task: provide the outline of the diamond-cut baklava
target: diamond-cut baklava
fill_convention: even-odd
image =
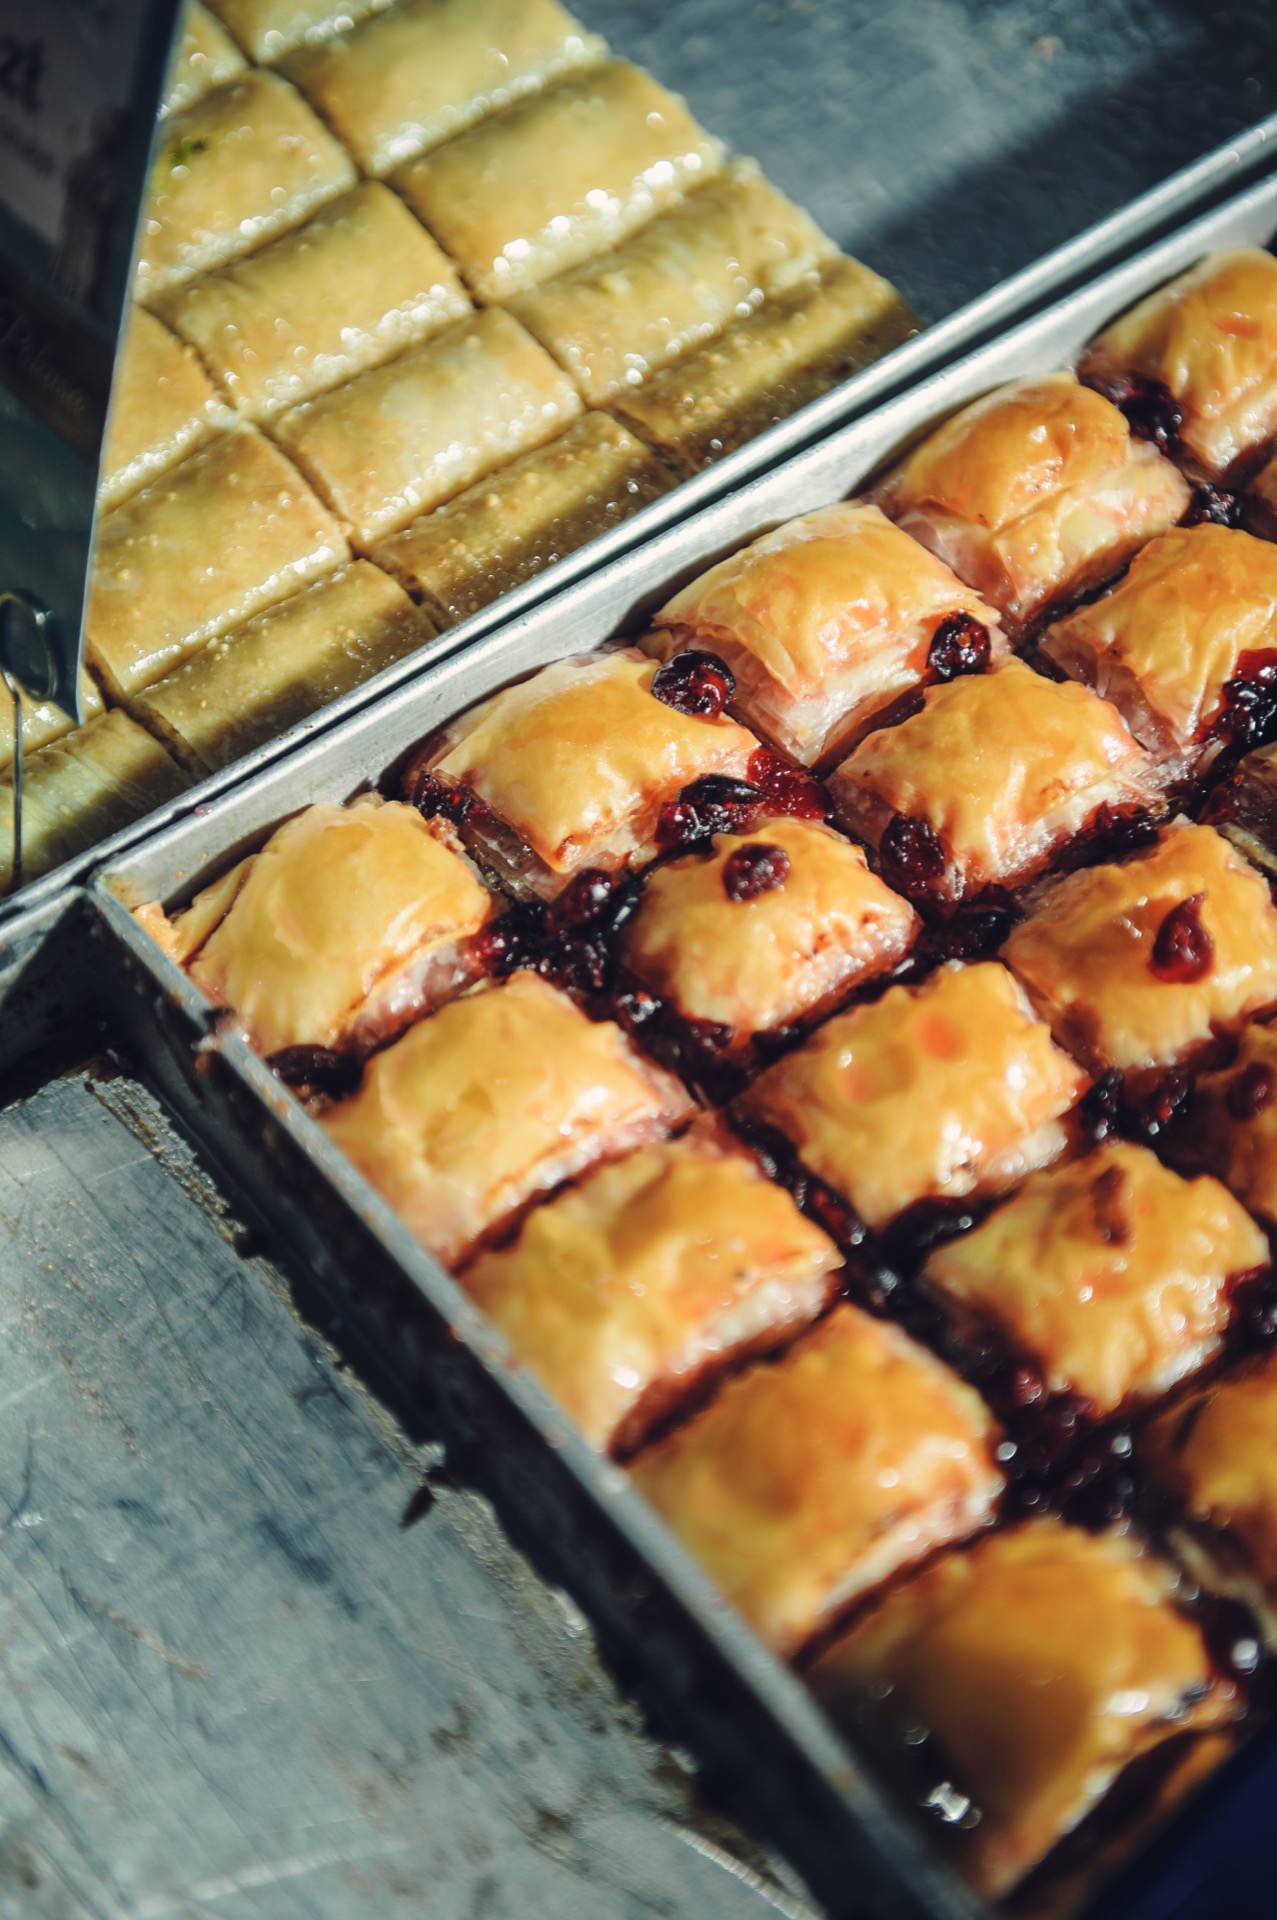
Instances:
[[[1277,1229],[1277,1027],[1256,1021],[1244,1028],[1234,1061],[1218,1071],[1201,1075],[1195,1083],[1191,1107],[1184,1122],[1182,1140],[1191,1157],[1220,1178],[1270,1229]]]
[[[109,426],[99,474],[99,497],[103,507],[115,506],[212,437],[230,418],[195,354],[171,334],[152,314],[139,306],[130,316],[114,379]]]
[[[834,1286],[840,1256],[825,1235],[801,1215],[788,1193],[764,1177],[755,1161],[710,1124],[699,1124],[683,1139],[641,1149],[532,1211],[509,1248],[482,1254],[464,1271],[464,1283],[593,1444],[623,1452],[633,1447],[657,1422],[730,1364],[780,1344],[821,1312]]]
[[[978,1226],[931,1253],[922,1280],[944,1303],[961,1331],[979,1341],[982,1327],[993,1327],[1011,1353],[1039,1374],[1045,1392],[1074,1396],[1092,1417],[1108,1417],[1135,1400],[1155,1398],[1216,1356],[1231,1317],[1233,1284],[1268,1262],[1266,1239],[1226,1189],[1207,1176],[1187,1180],[1165,1168],[1145,1147],[1120,1142],[1101,1145],[1085,1158],[1037,1173]]]
[[[991,672],[927,689],[917,714],[870,734],[832,776],[830,786],[839,816],[877,851],[885,876],[904,889],[951,902],[990,886],[1020,883],[1090,828],[1147,811],[1159,797],[1154,769],[1115,707],[1079,685],[1051,681],[1012,658]]]
[[[776,529],[692,581],[661,610],[648,646],[664,658],[687,647],[710,650],[725,660],[735,677],[735,707],[747,721],[807,766],[820,765],[846,749],[905,693],[928,682],[980,671],[1006,651],[996,613],[927,550],[888,522],[876,506],[855,502],[818,509]]]
[[[1014,384],[977,401],[934,432],[889,476],[877,495],[886,513],[948,563],[958,575],[1018,626],[1038,617],[1049,605],[1093,587],[1120,568],[1144,540],[1178,522],[1189,505],[1189,486],[1171,464],[1146,442],[1134,439],[1119,409],[1064,372]]]
[[[969,1878],[986,1897],[1004,1896],[1102,1801],[1126,1768],[1169,1741],[1217,1726],[1235,1710],[1231,1689],[1216,1678],[1199,1628],[1175,1605],[1176,1584],[1170,1570],[1127,1535],[1087,1533],[1046,1518],[978,1541],[968,1550],[947,1553],[891,1593],[811,1668],[811,1684],[836,1721],[893,1759],[916,1802],[947,1822]]]
[[[1056,881],[1006,943],[1004,956],[1046,1014],[1060,1040],[1095,1068],[1131,1071],[1176,1066],[1197,1056],[1217,1037],[1236,1031],[1250,1015],[1277,1004],[1277,910],[1261,877],[1213,828],[1178,822],[1163,830],[1152,850],[1124,861],[1095,867]]]
[[[779,1360],[761,1364],[727,1383],[705,1411],[639,1457],[632,1471],[639,1487],[689,1545],[731,1602],[775,1649],[792,1655],[855,1601],[936,1547],[968,1536],[988,1521],[1003,1484],[993,1455],[1000,1433],[979,1397],[928,1352],[895,1327],[842,1304]]]
[[[426,1246],[444,1263],[456,1264],[509,1224],[523,1206],[591,1167],[660,1137],[691,1112],[691,1100],[677,1082],[640,1058],[617,1025],[589,1020],[569,998],[531,973],[522,971],[450,1002],[369,1060],[357,1093],[327,1111],[322,1121],[329,1134]]]
[[[993,962],[943,965],[919,987],[894,986],[878,1001],[832,1018],[799,1049],[768,1069],[742,1098],[743,1121],[760,1122],[784,1136],[805,1168],[847,1200],[870,1229],[884,1228],[915,1202],[952,1200],[1002,1191],[1058,1156],[1069,1142],[1068,1116],[1089,1083],[1086,1076],[1058,1047],[1009,972]]]

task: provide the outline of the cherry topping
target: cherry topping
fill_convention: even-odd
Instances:
[[[1242,496],[1203,482],[1195,488],[1189,508],[1181,524],[1188,527],[1208,523],[1234,528],[1240,526],[1242,513]]]
[[[830,809],[825,792],[815,777],[801,767],[794,766],[773,750],[761,747],[753,752],[747,767],[748,779],[759,789],[762,811],[768,814],[808,819],[827,820]]]
[[[1183,411],[1165,384],[1142,375],[1131,373],[1093,384],[1123,412],[1132,430],[1138,437],[1150,441],[1166,454],[1177,448],[1183,423]]]
[[[967,612],[958,612],[943,620],[934,631],[928,650],[927,666],[934,680],[947,683],[958,676],[982,672],[987,667],[990,656],[990,638],[987,628]]]
[[[728,899],[734,902],[748,902],[768,892],[782,887],[789,876],[790,862],[788,854],[779,846],[761,843],[753,843],[734,850],[724,864],[722,875],[723,887]]]
[[[359,1058],[353,1054],[326,1047],[301,1044],[279,1050],[268,1057],[267,1064],[299,1097],[341,1099],[353,1093],[359,1085],[361,1070]]]
[[[1235,749],[1242,750],[1261,743],[1272,733],[1277,723],[1277,652],[1261,649],[1242,654],[1237,661],[1238,672],[1223,688],[1219,710],[1209,730],[1226,738]]]
[[[427,819],[442,817],[458,827],[468,818],[476,803],[476,796],[468,787],[445,781],[423,764],[413,761],[405,771],[402,782],[403,797]]]
[[[757,811],[761,798],[760,789],[752,783],[723,775],[705,775],[684,787],[676,799],[663,807],[658,824],[658,841],[666,847],[706,840],[718,833],[731,831],[740,827],[744,817]]]
[[[720,657],[708,651],[686,650],[675,655],[658,668],[651,684],[651,692],[658,700],[684,715],[715,719],[721,715],[735,693],[735,681],[732,672]]]
[[[1270,1066],[1261,1061],[1251,1061],[1242,1069],[1227,1088],[1226,1103],[1229,1113],[1239,1121],[1251,1121],[1270,1104],[1277,1090],[1277,1075]]]
[[[1149,963],[1152,972],[1165,983],[1188,984],[1201,980],[1210,970],[1214,955],[1214,941],[1201,916],[1204,892],[1189,896],[1168,911],[1158,928]]]
[[[883,834],[879,848],[880,860],[885,878],[907,891],[926,891],[943,875],[945,864],[943,847],[933,828],[926,820],[896,813]]]

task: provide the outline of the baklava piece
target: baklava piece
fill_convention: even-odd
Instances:
[[[245,858],[170,920],[154,907],[139,910],[144,923],[217,1007],[231,1009],[250,1044],[265,1056],[317,1049],[368,1051],[473,981],[482,959],[474,938],[492,917],[494,903],[442,823],[427,823],[412,807],[367,796],[347,806],[314,803],[281,826],[258,852]]]
[[[430,639],[435,629],[399,586],[368,562],[360,560],[208,642],[197,653],[130,700],[133,711],[197,777],[221,768],[279,736]]]
[[[146,310],[134,306],[116,370],[108,428],[99,476],[99,499],[104,507],[112,508],[211,438],[231,418],[195,355]]]
[[[611,406],[643,437],[669,453],[687,473],[698,471],[876,360],[917,331],[916,315],[890,283],[855,260],[838,258],[767,301],[712,342],[692,352],[638,386],[615,393]]]
[[[1206,1587],[1243,1601],[1251,1609],[1270,1646],[1277,1646],[1277,1352],[1268,1351],[1174,1405],[1143,1430],[1140,1461],[1165,1500],[1165,1517],[1175,1550]]]
[[[253,71],[164,123],[164,141],[152,168],[135,275],[135,294],[145,302],[193,274],[205,272],[301,223],[323,203],[354,185],[356,176],[351,160],[292,88],[271,72]]]
[[[1133,438],[1124,416],[1111,403],[1064,372],[1012,384],[973,403],[931,434],[888,478],[877,496],[888,515],[925,544],[1018,627],[1036,619],[1049,605],[1084,592],[1118,571],[1145,540],[1177,523],[1189,506],[1190,488],[1174,467],[1146,442]]]
[[[1254,533],[1267,540],[1277,539],[1277,455],[1264,464],[1249,483],[1241,503],[1241,517]]]
[[[383,366],[364,373],[337,390],[288,410],[275,422],[275,433],[365,548],[522,453],[555,437],[582,412],[574,387],[540,346],[506,313],[489,310],[462,321]]]
[[[1272,1230],[1277,1230],[1277,1028],[1257,1021],[1244,1028],[1236,1055],[1230,1066],[1198,1078],[1180,1141],[1193,1160],[1217,1176]]]
[[[1045,1393],[1074,1397],[1091,1419],[1112,1416],[1133,1403],[1158,1397],[1219,1354],[1231,1315],[1234,1286],[1269,1261],[1267,1244],[1259,1229],[1221,1184],[1207,1176],[1186,1180],[1166,1168],[1145,1147],[1119,1142],[1102,1145],[1081,1160],[1036,1173],[978,1226],[931,1253],[923,1270],[923,1282],[944,1304],[960,1334],[979,1347],[984,1327],[993,1327],[1006,1352],[1038,1375]]]
[[[1214,748],[1249,741],[1256,723],[1256,703],[1277,704],[1277,547],[1242,531],[1206,523],[1170,531],[1154,539],[1135,557],[1125,578],[1108,594],[1051,627],[1041,641],[1041,651],[1063,671],[1091,685],[1120,709],[1138,739],[1174,772],[1198,767]]]
[[[331,1137],[430,1251],[445,1264],[456,1265],[511,1223],[524,1205],[600,1163],[656,1141],[690,1112],[691,1101],[675,1080],[644,1062],[612,1023],[592,1023],[568,998],[530,972],[518,972],[448,1004],[368,1061],[359,1091],[327,1112],[322,1122]]]
[[[832,1018],[799,1049],[770,1067],[743,1097],[739,1110],[746,1127],[759,1122],[784,1137],[804,1167],[846,1200],[869,1229],[882,1230],[915,1203],[949,1201],[1001,1192],[1059,1156],[1071,1139],[1066,1119],[1089,1083],[1086,1076],[1056,1045],[1005,967],[992,963],[943,965],[919,987],[893,986],[877,1001]]]
[[[660,458],[608,414],[591,412],[546,446],[532,450],[373,548],[373,557],[417,598],[426,602],[442,628],[457,623],[617,524],[669,488],[674,478]]]
[[[484,301],[503,301],[617,243],[721,165],[724,149],[694,122],[684,103],[635,66],[612,61],[514,107],[412,163],[395,179],[399,191],[460,266],[468,285]]]
[[[820,1313],[836,1284],[838,1252],[757,1165],[708,1122],[682,1139],[640,1150],[532,1211],[510,1247],[481,1255],[462,1275],[465,1285],[594,1446],[623,1453],[633,1449],[660,1420],[733,1363],[781,1344]]]
[[[33,754],[25,764],[23,849],[25,880],[34,879],[131,824],[181,792],[188,780],[162,746],[122,711],[102,713]],[[12,840],[14,791],[10,775],[0,778],[0,893],[12,886]]]
[[[109,514],[101,526],[86,618],[87,656],[113,698],[122,702],[149,685],[215,635],[336,568],[349,554],[340,529],[287,459],[254,430],[245,428],[220,436]]]
[[[269,65],[300,45],[329,38],[370,14],[391,5],[393,0],[206,0],[254,62]]]
[[[757,310],[764,300],[812,281],[818,268],[835,257],[836,249],[810,218],[764,178],[753,161],[738,160],[617,246],[514,298],[510,308],[570,374],[589,405],[601,406]]]
[[[246,63],[242,54],[222,25],[198,0],[185,0],[182,15],[182,29],[170,66],[161,103],[161,113],[167,116],[193,105],[213,89],[243,72]]]
[[[1050,1020],[1058,1038],[1092,1066],[1125,1074],[1190,1064],[1219,1036],[1233,1033],[1253,1014],[1277,1003],[1277,910],[1260,876],[1213,828],[1177,822],[1163,830],[1150,853],[1067,876],[1053,885],[1007,941],[1003,955]]]
[[[728,1045],[808,1019],[857,986],[890,970],[907,952],[918,924],[913,910],[871,873],[861,850],[824,825],[815,821],[762,817],[748,834],[715,835],[711,851],[686,854],[654,869],[622,937],[621,958],[631,973],[667,1001],[681,1019],[721,1027]]]
[[[645,644],[664,658],[688,648],[708,650],[724,659],[735,677],[735,706],[747,721],[806,766],[821,766],[849,748],[906,693],[926,682],[977,672],[1006,653],[997,615],[927,550],[892,525],[876,506],[852,503],[819,508],[777,528],[686,585],[656,616],[656,631]]]
[[[1247,754],[1229,778],[1216,787],[1207,804],[1205,817],[1273,881],[1277,881],[1277,744],[1269,744]],[[1277,708],[1277,684],[1273,685],[1271,703],[1266,699],[1257,709],[1265,730]]]
[[[895,1327],[842,1304],[780,1359],[729,1381],[706,1410],[640,1457],[632,1470],[639,1488],[682,1538],[729,1600],[772,1647],[789,1657],[856,1601],[936,1547],[964,1538],[989,1521],[1003,1483],[993,1455],[1000,1433],[979,1397],[936,1359]]]
[[[1083,378],[1123,406],[1138,430],[1181,454],[1196,473],[1211,481],[1231,480],[1277,431],[1277,258],[1257,246],[1214,255],[1145,299],[1092,342],[1079,367]]]
[[[21,731],[24,755],[33,754],[71,732],[76,724],[52,701],[37,701],[20,691]],[[16,733],[13,703],[6,690],[0,698],[0,770],[9,768],[16,754]],[[82,672],[80,680],[81,723],[86,723],[102,713],[104,704],[100,690],[87,672]]]
[[[300,49],[286,64],[289,75],[371,175],[379,176],[557,78],[592,64],[602,56],[605,45],[553,0],[399,0],[395,6],[355,25],[350,31]]]
[[[387,187],[367,181],[324,208],[304,226],[247,258],[179,289],[159,303],[164,319],[193,346],[242,415],[259,421],[336,386],[430,336],[468,312],[470,304],[448,259]]]
[[[1131,1536],[1086,1531],[1042,1518],[978,1541],[966,1551],[947,1553],[890,1594],[812,1666],[809,1683],[836,1723],[881,1752],[916,1802],[944,1819],[967,1876],[986,1898],[1005,1896],[1102,1802],[1127,1768],[1165,1743],[1221,1725],[1236,1710],[1232,1690],[1216,1678],[1200,1631],[1175,1604],[1175,1577]]]
[[[832,776],[829,785],[839,816],[876,850],[886,879],[918,897],[954,902],[992,886],[1014,886],[1041,869],[1054,854],[1095,826],[1146,813],[1159,797],[1153,767],[1114,706],[1083,687],[1047,679],[1012,658],[991,672],[928,688],[918,713],[870,734]]]
[[[755,738],[725,715],[681,711],[660,695],[657,664],[631,649],[564,659],[489,698],[454,722],[409,769],[405,796],[426,808],[437,806],[459,818],[464,837],[515,893],[551,898],[586,867],[614,872],[655,855],[661,809],[694,781],[724,776],[729,782],[745,778],[757,748]]]

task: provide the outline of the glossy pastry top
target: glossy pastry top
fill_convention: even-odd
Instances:
[[[51,701],[35,701],[22,692],[19,701],[24,751],[28,756],[73,731],[73,723],[63,711]],[[12,699],[0,700],[0,769],[8,769],[14,759],[16,748],[15,714]],[[102,713],[105,704],[97,683],[83,670],[80,677],[80,698],[83,724]]]
[[[182,30],[170,66],[161,103],[161,114],[168,115],[192,105],[210,91],[243,71],[246,63],[242,54],[219,21],[197,0],[186,0],[182,15]]]
[[[1233,1373],[1216,1379],[1188,1399],[1179,1401],[1143,1430],[1141,1453],[1143,1462],[1177,1502],[1188,1519],[1229,1538],[1267,1592],[1270,1603],[1277,1602],[1277,1352],[1271,1350]],[[1224,1567],[1234,1570],[1226,1555]]]
[[[450,727],[431,765],[445,778],[467,784],[558,875],[592,864],[615,866],[649,852],[660,806],[693,780],[709,773],[744,777],[757,744],[753,736],[724,715],[711,719],[681,713],[651,693],[657,663],[630,649],[564,659],[488,699]]]
[[[761,819],[748,834],[717,834],[711,854],[690,853],[652,871],[638,910],[624,933],[622,952],[625,964],[687,1017],[721,1023],[741,1036],[782,1026],[836,994],[891,967],[908,949],[918,922],[911,907],[870,872],[863,851],[820,823],[793,819]]]
[[[835,1017],[816,1032],[803,1047],[766,1070],[743,1099],[744,1112],[782,1130],[812,1173],[846,1196],[869,1227],[883,1227],[911,1203],[1003,1189],[1057,1156],[1066,1142],[1063,1119],[1089,1084],[1085,1075],[1054,1043],[1012,976],[998,963],[947,964],[918,987],[893,986],[879,1001]]]
[[[931,1253],[924,1270],[926,1282],[969,1315],[995,1323],[1013,1352],[1039,1367],[1047,1391],[1077,1394],[1095,1416],[1116,1412],[1127,1400],[1161,1394],[1217,1353],[1232,1310],[1228,1280],[1268,1263],[1267,1240],[1225,1188],[1207,1176],[1186,1180],[1165,1168],[1147,1148],[1119,1142],[1101,1145],[1083,1159],[1035,1174],[981,1224]]]
[[[1268,249],[1253,247],[1212,255],[1138,304],[1097,338],[1082,360],[1083,375],[1100,382],[1131,373],[1161,384],[1178,403],[1184,416],[1179,438],[1204,470],[1219,477],[1270,435],[1277,422],[1277,261]]]
[[[1125,578],[1106,595],[1055,625],[1042,640],[1043,651],[1067,671],[1078,673],[1118,705],[1146,746],[1187,748],[1218,722],[1228,682],[1277,666],[1277,547],[1240,530],[1205,523],[1160,534],[1136,555]]]
[[[737,674],[737,707],[808,764],[868,715],[929,674],[930,645],[939,625],[955,615],[967,615],[987,631],[990,658],[1004,650],[997,615],[926,549],[888,521],[876,505],[841,503],[809,512],[765,535],[684,587],[659,613],[653,642],[664,654],[691,645],[717,651]]]
[[[640,1061],[617,1026],[588,1020],[570,1000],[531,973],[522,971],[446,1005],[368,1062],[359,1092],[324,1115],[324,1128],[430,1250],[446,1263],[457,1262],[529,1200],[596,1163],[661,1136],[692,1104],[679,1085]]]
[[[895,814],[927,822],[939,839],[947,863],[936,890],[954,897],[985,884],[1015,880],[1088,825],[1099,807],[1148,806],[1158,792],[1150,764],[1115,707],[1080,685],[1049,680],[1014,658],[986,674],[964,676],[926,691],[920,712],[868,735],[831,778],[830,786],[839,810],[877,845]]]
[[[298,45],[328,38],[367,16],[392,4],[392,0],[206,0],[254,62],[270,65]]]
[[[633,1471],[639,1487],[693,1550],[728,1598],[773,1648],[791,1655],[846,1606],[939,1544],[962,1538],[985,1522],[1002,1487],[992,1453],[999,1434],[979,1396],[897,1328],[843,1304],[776,1363],[757,1366],[727,1383],[705,1411],[639,1458]]]
[[[1252,1014],[1277,1002],[1277,913],[1262,877],[1211,827],[1177,823],[1163,830],[1151,852],[1125,862],[1103,865],[1062,878],[1009,938],[1004,956],[1047,1012],[1058,1034],[1097,1064],[1124,1070],[1173,1065],[1218,1034],[1233,1031]]]
[[[395,183],[408,202],[459,263],[469,286],[486,301],[502,301],[612,246],[709,175],[722,163],[723,147],[695,123],[684,103],[639,69],[620,61],[604,64],[521,103],[412,163]]]
[[[176,795],[189,783],[166,750],[122,710],[104,711],[32,754],[26,765],[23,842],[25,879],[30,881],[124,827]],[[0,893],[12,884],[13,784],[7,774],[0,782]]]
[[[775,1343],[816,1315],[829,1295],[840,1257],[826,1237],[800,1214],[787,1192],[765,1178],[753,1160],[706,1127],[682,1140],[642,1149],[532,1211],[509,1249],[480,1255],[463,1276],[467,1289],[507,1335],[520,1358],[535,1371],[589,1440],[601,1447],[632,1447],[655,1418],[728,1360]]]
[[[365,171],[378,176],[559,77],[595,62],[605,50],[602,40],[588,32],[554,0],[402,0],[342,34],[303,48],[288,61],[286,71],[348,145]]]
[[[980,1541],[967,1551],[946,1554],[895,1591],[814,1665],[810,1676],[817,1693],[839,1722],[874,1726],[894,1748],[915,1747],[920,1769],[943,1769],[949,1797],[967,1799],[978,1813],[963,1844],[968,1875],[987,1898],[1003,1895],[1099,1802],[1121,1769],[1166,1736],[1219,1721],[1230,1705],[1225,1689],[1214,1682],[1200,1633],[1174,1605],[1171,1573],[1129,1537],[1087,1532],[1043,1518]],[[919,1729],[930,1737],[917,1747]]]
[[[476,932],[490,916],[491,900],[467,864],[414,809],[399,803],[367,800],[348,806],[313,804],[276,831],[261,851],[241,864],[239,886],[221,921],[210,931],[190,964],[191,976],[215,1004],[235,1009],[253,1045],[266,1055],[296,1045],[336,1046],[346,1040],[369,994],[389,976],[432,950]],[[190,910],[200,917],[200,900]]]
[[[230,418],[196,357],[145,309],[134,307],[116,367],[110,419],[99,478],[99,496],[103,505],[111,508],[206,441]]]
[[[1277,1027],[1254,1021],[1243,1030],[1235,1060],[1221,1071],[1200,1075],[1194,1086],[1186,1133],[1194,1155],[1271,1227],[1277,1227]]]

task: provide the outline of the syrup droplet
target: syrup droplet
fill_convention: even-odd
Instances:
[[[772,749],[760,747],[751,755],[747,770],[748,778],[759,790],[762,813],[806,819],[828,820],[830,811],[827,796],[818,781],[805,769],[792,765]]]
[[[1204,893],[1197,893],[1186,898],[1168,911],[1158,928],[1150,959],[1150,969],[1163,982],[1175,984],[1191,984],[1203,978],[1210,970],[1214,955],[1214,941],[1201,916]]]

